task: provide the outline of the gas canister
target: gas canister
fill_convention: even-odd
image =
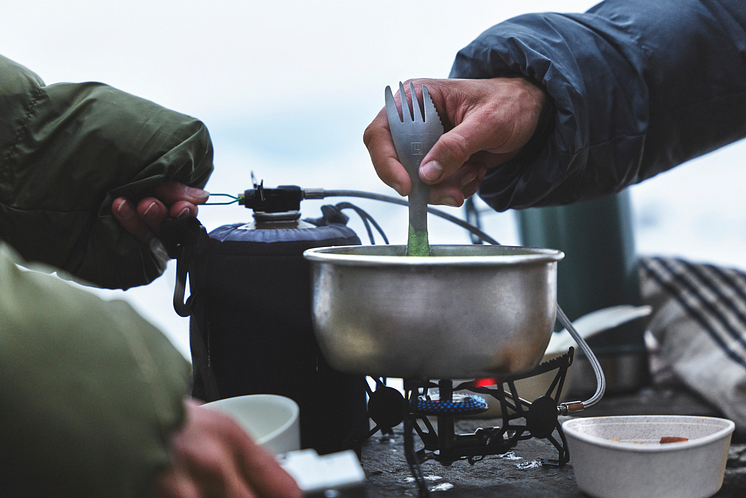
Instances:
[[[325,210],[325,216],[310,223],[300,219],[301,188],[293,186],[282,186],[270,190],[256,185],[239,197],[239,202],[254,211],[253,222],[220,226],[180,256],[175,305],[180,314],[190,314],[190,337],[194,374],[193,396],[208,401],[249,394],[279,394],[295,400],[300,408],[301,445],[322,454],[352,448],[354,440],[361,441],[367,431],[365,378],[336,372],[327,365],[316,344],[311,319],[311,289],[309,264],[302,256],[306,249],[325,246],[360,245],[360,241],[354,231],[345,225],[348,217],[333,210]],[[185,306],[178,296],[179,281],[183,287],[188,266],[191,295]]]

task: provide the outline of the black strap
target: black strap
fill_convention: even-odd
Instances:
[[[177,260],[176,281],[173,303],[174,309],[179,316],[186,317],[190,316],[193,310],[197,286],[190,285],[190,296],[184,301],[187,277],[190,273],[194,277],[194,266],[198,257],[204,254],[208,244],[209,238],[206,230],[196,217],[185,217],[166,221],[160,226],[160,237],[169,256]]]

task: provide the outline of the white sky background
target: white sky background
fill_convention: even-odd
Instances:
[[[216,171],[207,190],[235,194],[249,187],[251,170],[270,187],[288,183],[305,187],[344,188],[396,194],[377,179],[362,143],[362,131],[383,105],[383,88],[411,77],[446,77],[456,52],[489,26],[518,14],[540,11],[581,12],[597,2],[568,0],[353,1],[152,0],[146,1],[48,0],[4,3],[0,33],[0,53],[36,71],[48,84],[64,81],[100,81],[203,120],[211,131],[215,148]],[[739,143],[671,171],[632,189],[638,251],[645,254],[668,254],[746,268],[746,200],[743,194],[746,174],[742,165],[746,144]],[[188,323],[171,309],[173,267],[164,276],[145,288],[103,294],[125,298],[168,334],[184,354],[188,355]],[[402,208],[346,198],[362,206],[381,223],[394,244],[405,242],[406,216]],[[202,207],[199,219],[210,229],[229,223],[250,221],[250,212],[241,207]],[[518,243],[511,213],[486,215],[484,229],[503,243]],[[467,243],[465,232],[433,219],[433,241]],[[321,203],[336,203],[342,199],[304,202],[303,216],[318,217]],[[366,241],[360,225],[350,224]]]

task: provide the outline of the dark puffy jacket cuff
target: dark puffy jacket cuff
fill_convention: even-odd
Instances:
[[[520,16],[489,28],[457,55],[450,77],[487,78],[518,74],[534,79],[547,91],[555,107],[553,130],[538,153],[519,157],[489,172],[481,186],[480,195],[497,210],[572,203],[611,194],[746,135],[746,123],[742,111],[746,103],[746,10],[739,0],[720,0],[706,3],[694,0],[606,0],[584,14],[535,14]]]
[[[608,68],[623,56],[594,43],[597,33],[584,27],[583,23],[577,18],[555,14],[534,14],[515,18],[490,28],[457,55],[451,73],[451,77],[488,78],[520,74],[535,81],[545,89],[553,105],[551,136],[546,132],[540,135],[544,143],[534,143],[531,151],[489,172],[482,184],[480,194],[490,205],[499,210],[572,202],[579,199],[587,190],[614,189],[619,178],[608,178],[609,184],[605,186],[596,183],[585,185],[586,152],[592,139],[590,107],[608,106],[610,102],[592,102],[595,95],[587,92],[583,68],[595,65],[608,65],[606,69],[599,67],[597,77],[601,79],[610,77]],[[632,94],[639,90],[638,81],[631,79],[628,91]],[[595,45],[593,49],[577,50],[576,43]],[[625,137],[634,137],[640,130],[622,132]],[[608,129],[606,134],[617,135],[619,131]],[[617,102],[631,102],[628,97]]]

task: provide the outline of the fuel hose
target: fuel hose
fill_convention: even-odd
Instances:
[[[598,403],[603,396],[606,389],[606,380],[600,363],[590,348],[574,327],[572,323],[557,303],[557,320],[565,327],[586,356],[592,367],[596,380],[596,391],[589,399],[582,401],[561,402],[557,409],[562,416],[579,412]],[[387,195],[364,191],[343,189],[336,190],[317,188],[303,188],[302,193],[303,199],[323,199],[327,197],[354,197],[371,199],[401,205],[408,206],[407,200]],[[428,213],[429,213],[447,220],[467,230],[480,239],[490,244],[500,245],[497,241],[470,223],[440,210],[427,206]],[[238,198],[227,194],[212,194],[229,197],[233,200],[226,202],[217,202],[213,204],[229,204],[237,202]]]
[[[557,317],[561,324],[565,327],[587,357],[593,369],[596,379],[596,391],[588,400],[581,402],[577,401],[560,403],[558,407],[560,414],[565,415],[579,412],[596,404],[602,398],[606,388],[606,380],[600,363],[588,345],[574,327],[569,319],[557,303]]]
[[[387,195],[364,191],[352,190],[327,190],[319,188],[303,188],[304,199],[322,199],[326,197],[354,197],[365,198],[406,206],[408,205],[407,200]],[[461,219],[451,215],[441,210],[427,206],[427,212],[447,220],[467,230],[489,244],[500,245],[497,241],[476,227]]]

